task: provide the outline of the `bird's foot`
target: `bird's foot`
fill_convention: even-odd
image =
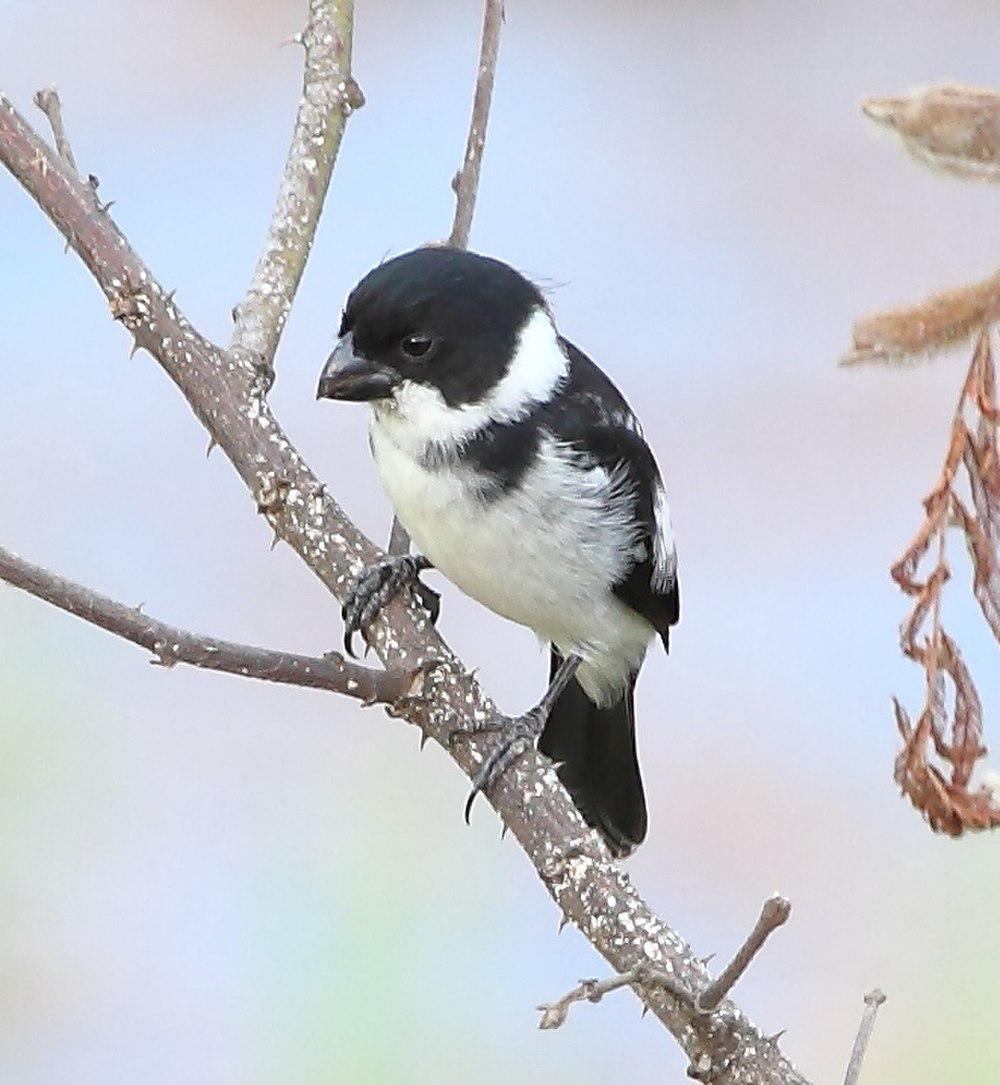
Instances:
[[[428,612],[432,623],[436,622],[440,607],[440,595],[418,580],[420,572],[432,566],[425,557],[414,555],[401,555],[389,558],[366,569],[351,586],[342,610],[345,629],[343,646],[349,655],[354,656],[352,641],[355,634],[366,630],[385,606],[405,587],[411,586]]]
[[[451,736],[452,740],[472,734],[496,732],[500,736],[496,747],[488,754],[472,778],[472,788],[465,807],[465,819],[468,824],[472,806],[477,795],[490,789],[516,760],[537,741],[544,729],[554,705],[575,673],[581,661],[577,655],[569,655],[562,661],[545,694],[536,706],[517,717],[501,716],[480,726],[458,731]]]
[[[480,727],[473,729],[466,729],[453,733],[452,739],[478,734],[497,733],[498,740],[494,748],[488,752],[472,779],[472,786],[464,811],[465,822],[469,822],[472,806],[478,794],[489,790],[506,772],[519,757],[534,745],[544,729],[551,708],[541,703],[518,717],[501,716]]]

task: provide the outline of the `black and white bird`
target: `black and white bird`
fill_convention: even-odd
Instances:
[[[537,286],[503,262],[462,250],[428,246],[394,258],[373,269],[349,295],[338,340],[319,381],[318,397],[371,403],[370,443],[380,482],[421,556],[392,559],[360,578],[344,611],[348,637],[372,620],[380,605],[424,568],[435,567],[461,590],[497,614],[529,628],[551,647],[550,689],[537,706],[519,718],[505,720],[500,744],[474,781],[474,791],[489,786],[517,755],[524,739],[539,738],[539,749],[551,758],[585,820],[600,831],[616,854],[625,855],[644,839],[648,825],[636,751],[633,697],[637,675],[651,640],[659,636],[665,648],[680,613],[676,553],[661,476],[635,415],[605,373],[557,331],[547,303]]]

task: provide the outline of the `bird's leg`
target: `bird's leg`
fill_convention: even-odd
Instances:
[[[401,555],[388,558],[366,569],[351,586],[342,609],[342,614],[345,627],[344,646],[349,655],[354,656],[352,642],[355,634],[367,628],[383,608],[406,586],[412,586],[420,601],[428,611],[432,624],[436,622],[440,607],[440,595],[418,580],[420,571],[433,567],[426,557],[414,555]]]
[[[546,692],[537,705],[518,717],[502,717],[483,726],[457,733],[462,734],[496,731],[501,735],[496,747],[484,760],[472,780],[472,789],[465,808],[465,818],[468,823],[472,805],[478,793],[488,790],[506,771],[531,743],[535,742],[541,734],[556,702],[574,676],[582,661],[578,655],[569,654],[561,662]]]

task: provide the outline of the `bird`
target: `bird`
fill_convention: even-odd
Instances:
[[[648,816],[636,749],[634,692],[648,646],[658,638],[666,650],[681,612],[676,547],[661,473],[636,416],[608,375],[558,331],[546,296],[532,280],[498,259],[451,246],[425,246],[381,262],[358,283],[346,300],[336,345],[322,369],[316,398],[369,403],[369,443],[381,487],[419,552],[389,558],[366,570],[355,582],[344,606],[346,646],[390,599],[431,567],[494,614],[531,629],[550,650],[549,687],[534,709],[500,721],[498,743],[474,776],[471,798],[492,786],[531,741],[550,759],[584,820],[601,834],[614,856],[625,857],[646,838]]]

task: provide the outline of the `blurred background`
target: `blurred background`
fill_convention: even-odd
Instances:
[[[928,174],[861,118],[859,98],[941,80],[996,82],[996,6],[985,2],[543,3],[510,2],[473,242],[547,284],[561,328],[613,374],[639,411],[665,471],[679,540],[685,612],[670,660],[654,652],[639,688],[640,742],[653,820],[649,840],[627,866],[648,901],[704,954],[729,955],[775,888],[792,898],[795,913],[738,987],[738,1000],[816,1083],[841,1080],[866,989],[888,991],[863,1079],[874,1085],[992,1085],[1000,1076],[1000,870],[997,838],[936,839],[895,791],[890,694],[920,705],[922,674],[899,658],[895,630],[906,609],[886,570],[919,523],[919,502],[937,475],[968,352],[905,372],[837,370],[855,316],[991,273],[997,265],[998,192]],[[680,1049],[626,992],[575,1010],[561,1032],[539,1033],[534,1006],[606,967],[573,929],[556,936],[557,910],[484,803],[462,824],[467,781],[410,728],[336,697],[147,664],[142,651],[0,586],[0,1081],[7,1083],[284,1083],[685,1081]],[[2,545],[183,627],[316,654],[340,643],[339,610],[287,548],[276,549],[242,486],[148,356],[126,361],[129,343],[87,274],[13,180],[0,176]],[[300,50],[281,44],[303,26],[305,3],[234,0],[5,3],[2,88],[41,126],[32,92],[56,83],[80,167],[96,173],[122,227],[198,327],[224,342],[267,224],[300,85]],[[310,267],[279,354],[272,402],[299,447],[366,531],[383,538],[390,518],[366,452],[364,411],[313,402],[347,289],[379,258],[447,233],[477,60],[480,5],[359,0],[355,69],[369,104],[351,120]],[[445,590],[442,630],[510,711],[538,696],[548,666],[530,636]],[[955,543],[957,573],[945,616],[978,680],[995,742],[1000,741],[1000,675]]]

